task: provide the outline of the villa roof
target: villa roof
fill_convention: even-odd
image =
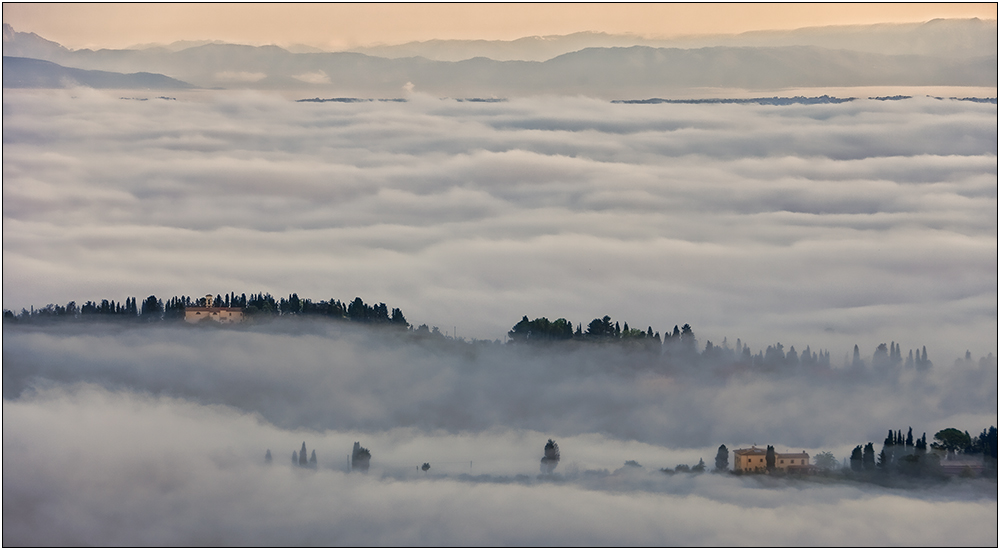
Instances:
[[[765,455],[767,450],[755,447],[751,448],[739,449],[734,450],[734,454],[739,455]],[[786,458],[809,458],[809,454],[804,451],[797,453],[775,453],[775,457]]]
[[[752,448],[740,449],[734,450],[734,454],[739,455],[761,455],[766,454],[766,450],[757,448],[753,446]]]

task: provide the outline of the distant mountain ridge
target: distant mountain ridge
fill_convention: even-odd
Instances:
[[[264,89],[292,89],[343,97],[397,97],[405,90],[454,97],[503,97],[540,94],[587,95],[612,99],[661,96],[665,91],[695,87],[725,87],[751,89],[830,86],[997,86],[997,53],[995,48],[980,56],[944,57],[912,54],[894,55],[813,46],[665,48],[645,46],[584,48],[543,61],[501,61],[480,57],[458,61],[436,61],[422,57],[387,58],[355,53],[293,53],[276,46],[249,46],[229,44],[207,44],[175,51],[162,48],[139,50],[69,50],[31,33],[19,33],[4,24],[4,52],[30,53],[68,68],[124,73],[159,73],[195,86]]]
[[[810,46],[889,55],[929,55],[943,57],[978,57],[997,49],[997,20],[967,19],[937,19],[922,23],[822,26],[787,30],[766,30],[724,35],[683,36],[664,39],[652,39],[635,35],[582,32],[566,35],[525,37],[514,40],[434,40],[352,48],[347,51],[388,58],[412,57],[419,56],[438,61],[458,61],[482,56],[499,61],[544,61],[586,48],[646,46],[657,48],[754,47]]]
[[[66,88],[78,86],[109,89],[141,89],[172,90],[194,88],[191,84],[162,75],[144,72],[130,74],[69,68],[47,61],[27,58],[3,56],[3,88]]]

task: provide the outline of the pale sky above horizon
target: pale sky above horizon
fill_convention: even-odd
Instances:
[[[3,3],[3,20],[19,32],[32,32],[70,48],[120,48],[147,43],[168,43],[180,40],[217,40],[247,44],[303,44],[329,49],[436,39],[468,39],[511,40],[527,36],[568,34],[583,31],[638,34],[650,38],[705,34],[724,34],[830,25],[921,22],[937,18],[968,18],[997,19],[996,3],[879,3],[817,4],[795,3],[702,3],[672,4],[600,3],[596,4],[548,3],[492,4],[465,3],[445,4],[371,3],[357,4],[195,3],[173,4],[148,3],[102,4],[74,3]]]

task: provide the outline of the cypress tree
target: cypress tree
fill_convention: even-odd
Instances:
[[[865,470],[870,471],[875,468],[875,454],[873,445],[870,441],[864,448],[863,453],[863,466]]]
[[[728,458],[729,452],[726,446],[724,444],[719,446],[715,461],[715,470],[718,472],[723,472],[728,470]]]
[[[861,445],[857,445],[852,451],[850,458],[850,466],[853,471],[858,472],[863,469],[863,453]]]

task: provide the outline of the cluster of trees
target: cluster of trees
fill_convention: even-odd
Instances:
[[[512,345],[547,345],[582,342],[599,343],[614,343],[630,349],[644,350],[661,355],[665,362],[683,365],[755,370],[769,372],[825,371],[831,369],[831,353],[827,350],[813,350],[808,346],[800,352],[793,345],[786,350],[780,342],[770,345],[754,354],[747,344],[738,339],[732,348],[725,338],[720,346],[709,340],[701,348],[690,324],[676,326],[662,334],[650,326],[645,330],[631,328],[627,322],[622,324],[607,315],[594,319],[585,327],[562,318],[551,321],[545,316],[530,320],[526,315],[506,333]],[[845,361],[845,368],[854,371],[870,370],[876,373],[897,373],[902,369],[928,371],[934,365],[928,358],[926,346],[910,350],[904,359],[900,344],[893,342],[879,344],[868,362],[862,358],[860,348],[855,344],[853,361]],[[979,360],[979,365],[994,364],[995,358],[991,354]],[[971,353],[967,352],[965,363],[972,365]]]
[[[585,328],[579,323],[574,330],[572,323],[563,318],[552,321],[543,316],[530,321],[526,315],[507,333],[511,344],[544,344],[569,341],[606,343],[615,343],[662,354],[676,360],[742,364],[762,369],[773,369],[802,366],[813,367],[830,367],[830,352],[822,350],[815,352],[808,347],[801,354],[792,346],[786,354],[783,344],[771,345],[754,355],[749,346],[738,339],[735,349],[730,347],[726,339],[720,347],[707,340],[702,352],[698,353],[698,343],[691,325],[686,323],[682,326],[675,325],[672,331],[666,331],[662,336],[650,326],[645,330],[631,328],[628,322],[621,324],[606,315],[601,318],[595,318]]]
[[[700,474],[706,471],[707,467],[703,459],[699,459],[699,462],[693,467],[686,464],[679,464],[672,470],[668,468],[661,468],[660,472],[667,474],[684,473]],[[626,463],[627,467],[630,463]]]
[[[304,441],[299,452],[292,450],[292,465],[303,468],[316,469],[317,467],[317,458],[315,449],[313,450],[311,455],[307,460],[307,449]],[[270,455],[270,450],[268,449],[264,460],[269,463],[271,462]]]
[[[63,306],[51,304],[39,309],[23,309],[19,315],[7,309],[3,311],[4,321],[29,322],[41,322],[53,320],[91,320],[154,321],[183,319],[185,309],[191,307],[234,307],[243,308],[246,315],[251,317],[284,316],[316,316],[375,324],[386,324],[403,327],[410,326],[399,307],[390,309],[383,303],[368,305],[359,296],[347,304],[335,299],[315,301],[309,299],[302,299],[294,292],[287,297],[278,299],[266,293],[244,294],[228,293],[224,296],[216,295],[212,300],[206,297],[174,296],[165,302],[154,295],[149,296],[139,306],[135,297],[126,298],[125,303],[117,303],[112,300],[102,300],[98,303],[89,301],[79,308],[74,300]]]
[[[292,451],[292,466],[316,470],[318,466],[316,450],[313,449],[307,460],[307,449],[306,444],[304,441],[299,451]],[[369,450],[360,446],[360,442],[355,442],[351,458],[351,469],[356,471],[367,472],[370,464],[371,454]],[[266,464],[271,464],[273,460],[270,449],[267,448],[264,459]],[[424,463],[424,472],[430,468],[429,464]]]
[[[910,350],[904,363],[899,345],[891,341],[888,347],[884,342],[878,346],[872,358],[872,367],[877,370],[884,371],[897,370],[902,364],[903,368],[924,371],[928,370],[934,365],[927,357],[926,345],[920,350]],[[857,369],[864,368],[865,364],[861,356],[859,347],[855,345],[853,354],[852,367]]]
[[[526,315],[507,333],[512,344],[537,344],[546,342],[574,340],[605,343],[610,342],[629,343],[643,348],[659,350],[661,345],[660,333],[653,333],[652,327],[648,327],[646,331],[629,327],[628,322],[624,323],[624,328],[616,321],[612,324],[611,316],[596,318],[588,324],[586,330],[578,323],[574,331],[573,324],[562,317],[550,322],[545,316],[530,321]],[[685,325],[685,330],[693,337],[689,325]],[[679,329],[675,328],[675,332],[680,334]]]
[[[359,442],[355,442],[353,448],[351,458],[351,471],[359,471],[363,473],[367,473],[370,465],[371,453],[367,448],[361,447]]]
[[[920,475],[939,474],[941,466],[940,454],[928,452],[927,434],[923,433],[921,437],[915,439],[910,427],[904,438],[901,430],[889,430],[880,452],[876,456],[874,444],[869,442],[863,446],[858,444],[853,450],[850,457],[850,470],[857,472],[876,472],[887,473],[896,472],[908,475]],[[997,469],[997,428],[992,426],[983,430],[979,436],[973,438],[967,431],[963,432],[955,428],[948,428],[935,433],[933,442],[929,445],[931,449],[945,452],[946,456],[961,455],[982,458],[986,471],[995,473]]]
[[[124,303],[105,299],[99,302],[89,301],[80,306],[75,301],[71,301],[64,306],[49,304],[42,308],[23,309],[19,315],[9,310],[3,310],[4,320],[31,321],[59,320],[96,317],[107,318],[132,319],[141,316],[145,317],[163,309],[163,305],[154,296],[151,303],[148,298],[139,308],[136,298],[128,297]]]

